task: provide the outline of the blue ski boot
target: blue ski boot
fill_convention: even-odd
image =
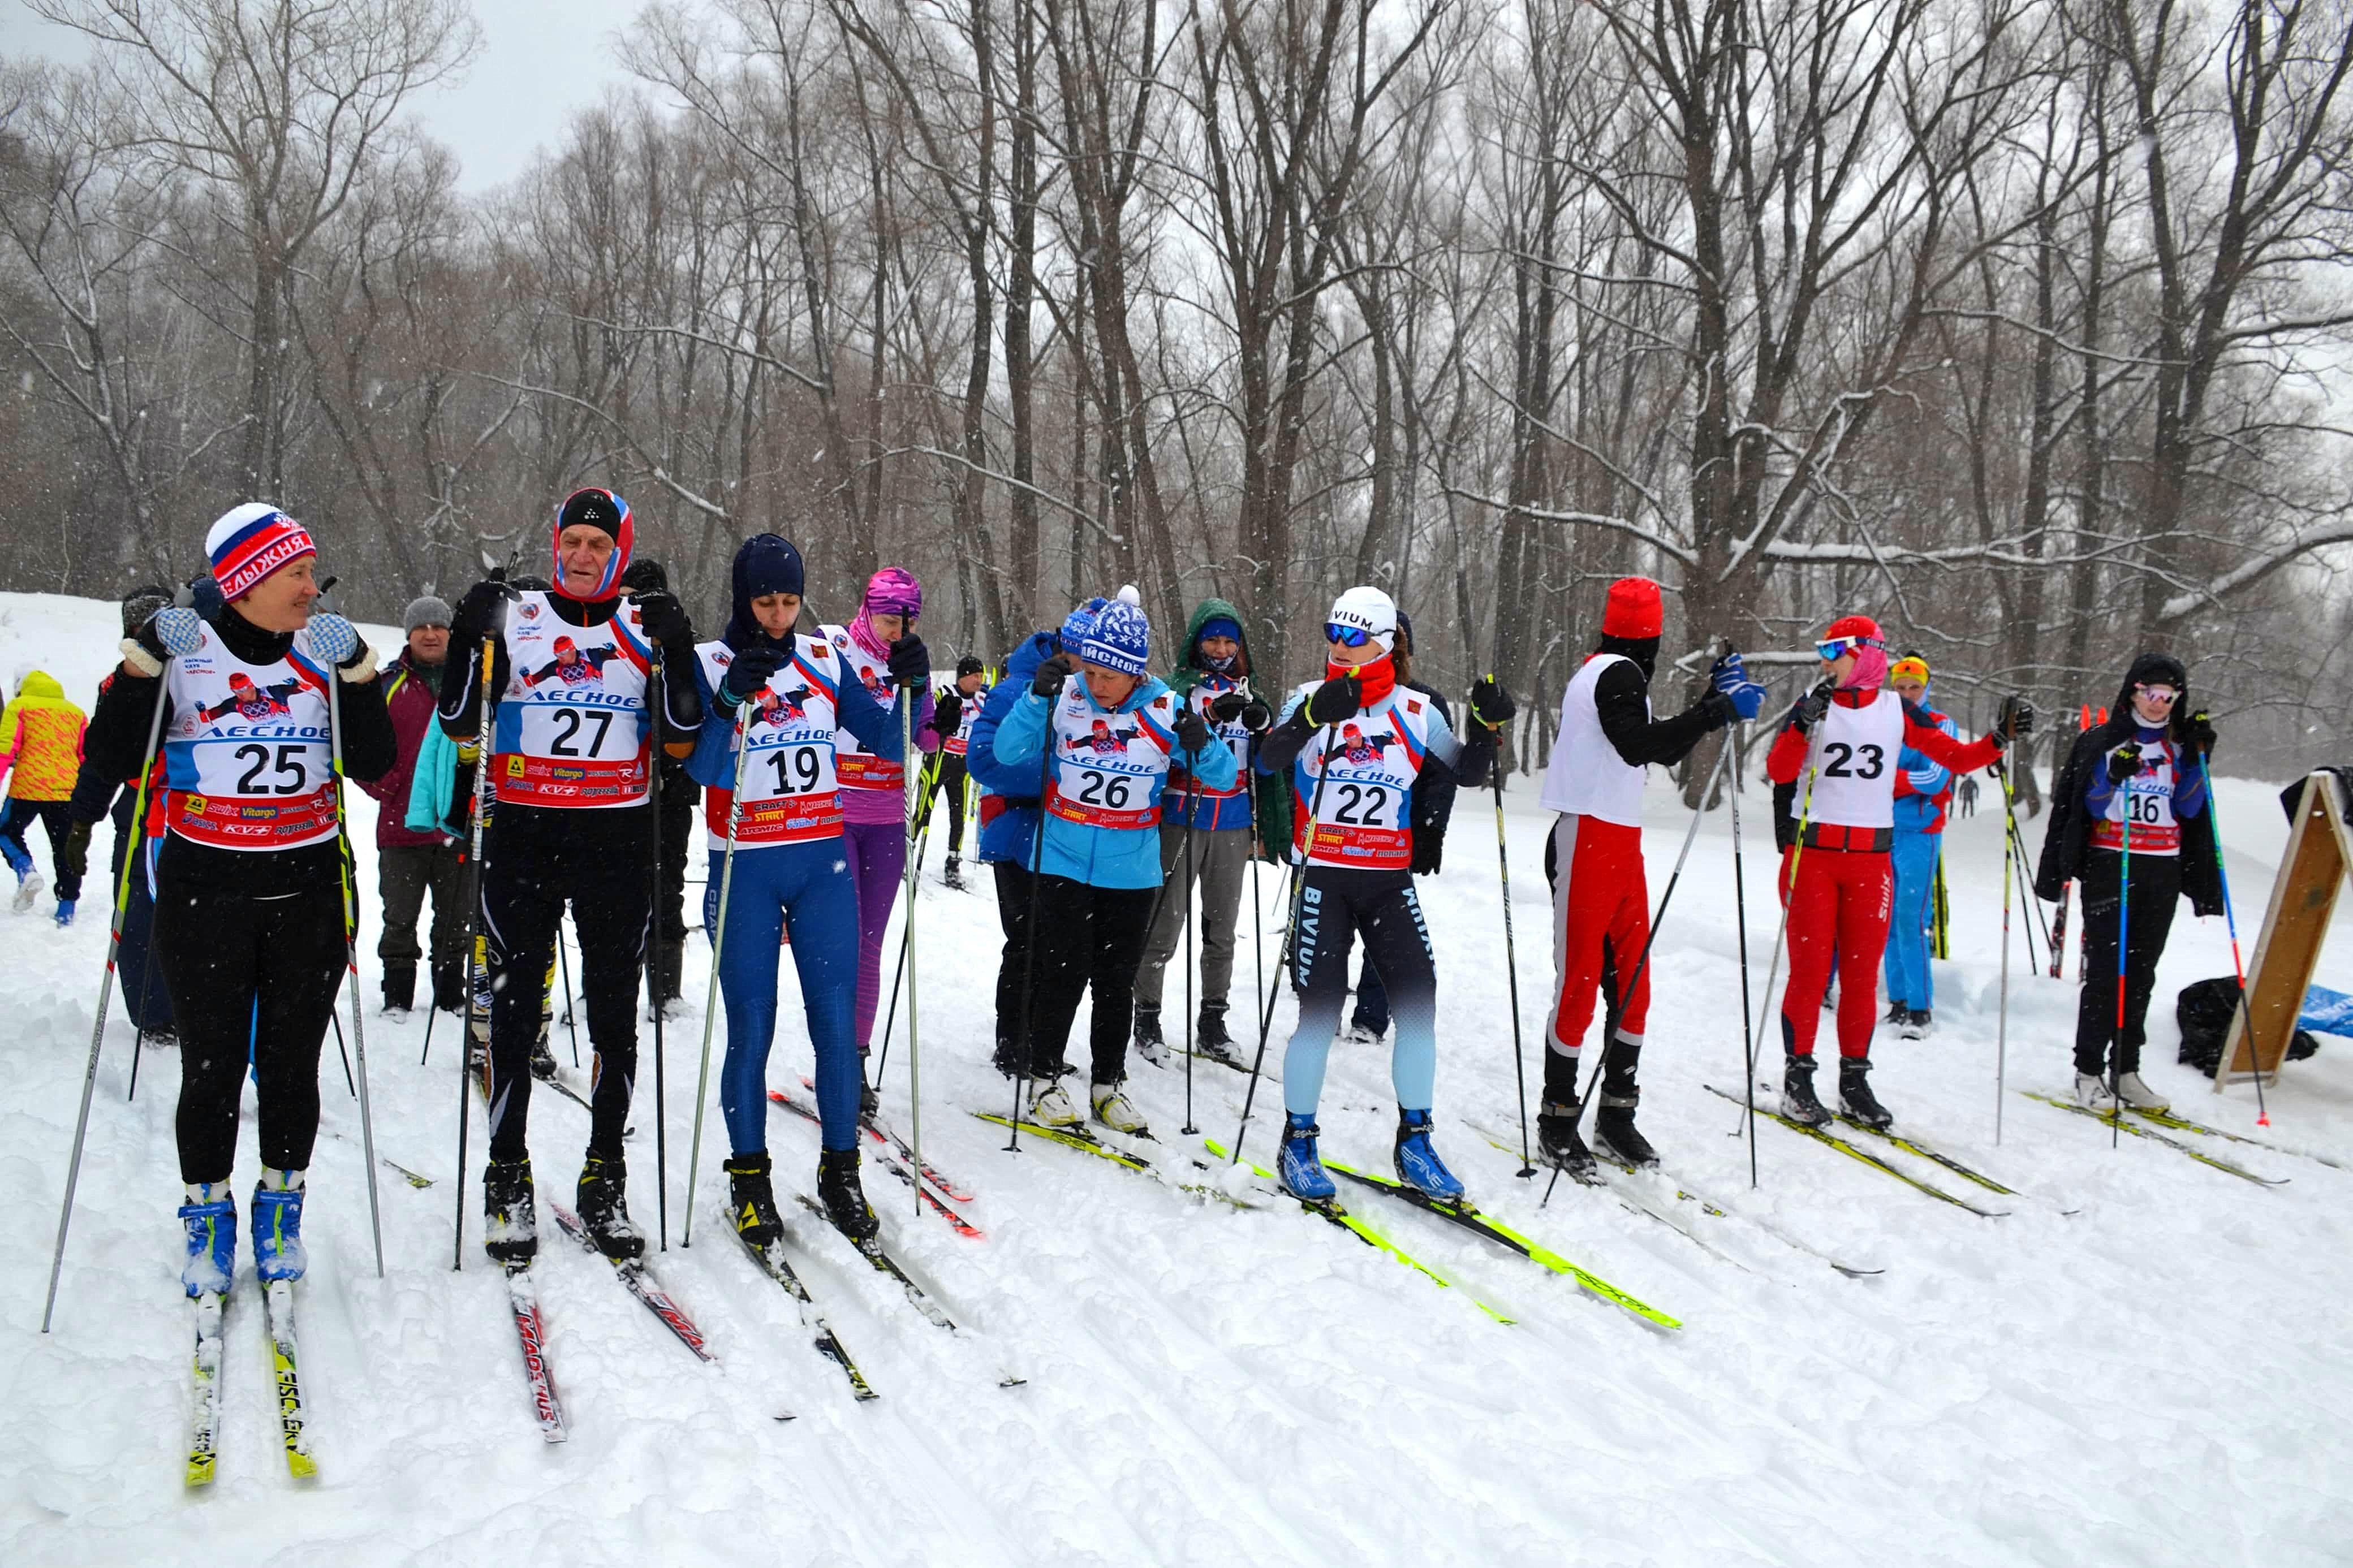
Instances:
[[[74,921],[76,910],[76,900],[61,900],[58,903],[55,917],[55,923],[61,928],[70,927]]]
[[[1440,1161],[1430,1142],[1431,1115],[1429,1110],[1408,1110],[1401,1108],[1393,1159],[1398,1178],[1429,1197],[1450,1203],[1461,1203],[1465,1189]]]
[[[1282,1184],[1288,1193],[1303,1201],[1318,1202],[1332,1200],[1337,1190],[1321,1162],[1318,1148],[1320,1131],[1311,1114],[1291,1113],[1287,1116],[1277,1157],[1277,1173]]]
[[[258,1277],[264,1284],[299,1279],[305,1271],[308,1258],[300,1235],[304,1178],[303,1172],[266,1169],[254,1193],[250,1226]]]
[[[227,1183],[191,1184],[186,1189],[188,1201],[176,1211],[186,1226],[186,1258],[181,1278],[188,1298],[195,1299],[205,1293],[227,1293],[234,1275],[237,1230],[233,1198],[228,1194]]]

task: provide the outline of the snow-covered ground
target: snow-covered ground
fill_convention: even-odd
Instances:
[[[381,1172],[386,1277],[373,1272],[357,1109],[328,1049],[302,1300],[306,1390],[322,1480],[298,1489],[279,1458],[261,1318],[250,1289],[231,1307],[220,1477],[207,1495],[182,1489],[188,1323],[176,1279],[175,1052],[149,1049],[130,1104],[131,1027],[110,1020],[54,1333],[37,1326],[107,933],[97,891],[75,929],[1,910],[0,1175],[16,1232],[0,1283],[0,1401],[19,1434],[0,1457],[0,1562],[31,1563],[1250,1563],[2316,1564],[2353,1560],[2352,1369],[2341,1343],[2353,1282],[2353,1172],[2237,1144],[2215,1151],[2291,1184],[2266,1190],[2010,1094],[1996,1144],[1995,1052],[2002,861],[1999,809],[1956,825],[1947,840],[1955,961],[1938,965],[1935,1037],[1878,1043],[1878,1089],[1909,1129],[2020,1189],[2001,1201],[1899,1154],[1899,1165],[2010,1212],[1978,1219],[1766,1122],[1753,1193],[1736,1112],[1701,1086],[1738,1086],[1741,1030],[1728,819],[1707,821],[1658,945],[1643,1121],[1675,1173],[1733,1213],[1685,1218],[1715,1249],[1566,1183],[1550,1202],[1470,1126],[1513,1127],[1513,1033],[1489,812],[1466,799],[1445,874],[1424,887],[1441,982],[1440,1147],[1487,1209],[1685,1323],[1663,1335],[1544,1269],[1369,1193],[1343,1196],[1463,1289],[1447,1291],[1280,1201],[1238,1213],[1050,1146],[1003,1155],[1004,1132],[971,1116],[1008,1098],[987,1060],[997,929],[990,894],[925,884],[917,918],[925,1153],[979,1194],[965,1208],[988,1238],[960,1238],[870,1161],[866,1179],[891,1242],[973,1332],[944,1336],[789,1204],[797,1258],[882,1397],[862,1405],[724,1231],[715,1105],[708,1121],[693,1248],[681,1247],[707,948],[690,950],[690,1015],[669,1031],[670,1247],[655,1267],[706,1331],[719,1363],[698,1364],[583,1253],[551,1240],[537,1271],[572,1440],[543,1445],[526,1405],[514,1333],[470,1212],[462,1272],[450,1269],[457,1058],[446,1018],[421,1068],[425,1019],[365,1018],[378,1153],[437,1180],[425,1191]],[[2193,1118],[2256,1134],[2252,1090],[2221,1095],[2174,1062],[2173,992],[2231,967],[2224,929],[2183,911],[2162,970],[2147,1075]],[[114,656],[111,605],[0,595],[0,674],[38,664],[84,701]],[[2272,1092],[2269,1140],[2353,1163],[2353,1043],[2331,1039]],[[2015,948],[2009,1014],[2010,1088],[2064,1093],[2075,985],[2031,974]],[[1540,816],[1524,782],[1507,809],[1529,1073],[1550,988]],[[1379,1168],[1393,1122],[1385,1047],[1339,1046],[1322,1120],[1331,1154]],[[2243,938],[2251,949],[2285,832],[2272,784],[2229,780],[2220,793]],[[586,1113],[542,1093],[532,1133],[543,1189],[567,1199]],[[1752,790],[1746,814],[1751,965],[1760,985],[1773,932],[1766,800]],[[1183,1075],[1139,1066],[1134,1089],[1172,1154],[1186,1146]],[[653,1077],[648,1054],[632,1142],[633,1210],[655,1224]],[[1204,1066],[1192,1085],[1198,1124],[1230,1138],[1243,1080]],[[778,1112],[769,1140],[786,1185],[813,1175],[815,1130]],[[1651,800],[1654,899],[1687,820],[1662,784]],[[361,963],[375,1000],[372,804],[353,794],[369,909]],[[788,977],[776,1081],[807,1066]],[[903,1025],[884,1090],[891,1115],[910,1129]],[[2353,990],[2353,952],[2340,921],[2319,981]],[[1846,1279],[1772,1230],[1885,1272]],[[1271,876],[1261,890],[1270,934],[1282,912]]]

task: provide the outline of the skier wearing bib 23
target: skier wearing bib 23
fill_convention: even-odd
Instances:
[[[1410,873],[1431,846],[1417,844],[1410,812],[1415,779],[1432,764],[1451,769],[1467,788],[1483,784],[1493,758],[1494,728],[1512,716],[1509,700],[1490,678],[1472,688],[1471,739],[1460,742],[1432,703],[1400,683],[1395,603],[1381,590],[1359,585],[1340,595],[1327,618],[1327,678],[1298,687],[1260,749],[1256,766],[1263,773],[1292,772],[1295,852],[1305,861],[1293,956],[1300,1014],[1284,1058],[1285,1127],[1277,1166],[1285,1189],[1303,1200],[1329,1199],[1336,1191],[1318,1155],[1316,1115],[1329,1049],[1340,1026],[1353,936],[1360,931],[1388,992],[1396,1021],[1391,1075],[1400,1111],[1393,1155],[1399,1178],[1434,1198],[1458,1200],[1464,1191],[1430,1145],[1435,1054],[1435,966]]]
[[[438,717],[450,739],[473,739],[480,720],[481,641],[493,637],[492,736],[482,763],[491,769],[496,808],[486,828],[479,895],[491,1000],[485,1249],[501,1262],[522,1263],[536,1253],[535,1204],[526,1138],[532,1084],[530,1063],[562,912],[570,904],[586,966],[582,980],[593,1050],[592,1129],[576,1190],[579,1215],[607,1257],[638,1257],[644,1242],[627,1214],[624,1142],[636,1068],[635,1005],[649,941],[654,847],[648,781],[652,745],[690,748],[702,723],[691,623],[676,598],[659,592],[620,596],[635,536],[629,506],[608,489],[577,490],[554,513],[553,587],[520,590],[496,579],[475,584],[459,607]],[[651,689],[656,645],[664,649],[662,691]]]
[[[1893,898],[1891,860],[1895,783],[1905,747],[1960,774],[1986,767],[2000,759],[2008,737],[2031,734],[2033,709],[2021,698],[2006,697],[1995,731],[1966,744],[1939,729],[1928,714],[1883,687],[1889,670],[1883,635],[1871,617],[1852,615],[1832,622],[1816,647],[1828,675],[1794,710],[1766,759],[1768,777],[1778,785],[1797,784],[1806,822],[1785,857],[1782,876],[1789,960],[1780,1018],[1786,1054],[1783,1113],[1815,1127],[1831,1120],[1813,1089],[1814,1047],[1820,1006],[1835,956],[1841,986],[1837,1016],[1842,1109],[1857,1121],[1883,1129],[1894,1120],[1868,1087],[1869,1050],[1877,1016],[1878,974],[1888,933]]]

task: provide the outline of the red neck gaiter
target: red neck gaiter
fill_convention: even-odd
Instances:
[[[1344,668],[1327,660],[1327,679],[1339,679],[1351,675],[1356,676],[1360,684],[1362,703],[1368,707],[1389,696],[1396,685],[1395,665],[1390,656],[1385,654],[1378,658],[1361,667]]]

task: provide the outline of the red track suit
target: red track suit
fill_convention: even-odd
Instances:
[[[1842,1058],[1866,1058],[1878,1010],[1878,975],[1891,920],[1893,877],[1889,853],[1899,752],[1907,747],[1962,775],[1987,766],[2001,754],[1995,736],[1963,743],[1938,728],[1926,712],[1889,691],[1840,689],[1821,722],[1814,781],[1799,791],[1806,824],[1800,842],[1785,852],[1780,881],[1788,914],[1788,976],[1782,1006],[1783,1044],[1791,1055],[1811,1058],[1820,1006],[1834,953],[1841,980],[1837,1027]],[[1778,784],[1799,783],[1807,770],[1810,733],[1794,713],[1767,756],[1767,774]]]
[[[1646,1026],[1650,980],[1642,957],[1650,932],[1640,816],[1646,763],[1671,765],[1685,757],[1707,731],[1729,721],[1735,711],[1729,700],[1713,692],[1683,714],[1662,721],[1651,718],[1647,661],[1616,649],[1623,640],[1605,637],[1564,690],[1558,731],[1539,801],[1560,814],[1547,846],[1546,868],[1553,889],[1556,994],[1546,1065],[1546,1102],[1575,1104],[1578,1054],[1602,984],[1609,987],[1612,1037],[1605,1050],[1605,1103],[1633,1105],[1635,1068]]]

